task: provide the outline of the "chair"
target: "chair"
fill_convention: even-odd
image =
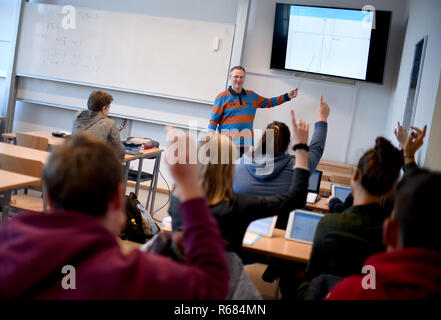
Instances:
[[[16,141],[17,145],[40,150],[45,151],[46,151],[49,143],[47,138],[43,137],[36,136],[24,133],[16,133]]]
[[[5,154],[0,154],[0,167],[1,169],[10,171],[30,176],[40,178],[44,166],[42,162],[37,160],[25,159]],[[42,197],[25,194],[23,195],[15,195],[11,197],[10,206],[12,208],[24,210],[37,211],[43,211],[44,207],[44,200]]]
[[[44,137],[36,136],[24,133],[16,133],[16,141],[17,145],[39,150],[46,151],[48,147],[48,139]],[[41,187],[31,187],[31,189],[39,191],[42,191]],[[25,190],[25,194],[27,194],[27,187]]]

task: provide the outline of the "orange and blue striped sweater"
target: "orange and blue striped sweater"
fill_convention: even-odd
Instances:
[[[238,94],[230,86],[227,90],[219,94],[215,100],[208,127],[211,132],[217,130],[223,134],[229,135],[237,146],[253,146],[253,122],[257,108],[270,108],[291,100],[287,93],[274,98],[267,98],[260,96],[253,91],[242,89],[242,93]]]

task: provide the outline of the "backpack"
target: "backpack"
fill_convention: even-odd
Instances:
[[[144,243],[151,238],[160,231],[159,227],[152,217],[138,200],[135,194],[132,192],[127,196],[125,196],[126,202],[126,215],[127,219],[125,228],[120,234],[120,239],[127,240],[139,243]]]

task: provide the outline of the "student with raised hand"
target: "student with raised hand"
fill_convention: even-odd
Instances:
[[[325,298],[334,300],[341,299],[373,300],[380,299],[396,300],[401,299],[441,299],[441,242],[439,236],[439,227],[441,223],[441,216],[434,207],[433,201],[438,195],[441,185],[441,174],[423,170],[416,169],[404,177],[397,187],[394,209],[390,218],[387,218],[384,224],[383,239],[387,247],[386,252],[378,253],[369,257],[364,263],[367,273],[362,275],[353,275],[339,282]]]
[[[407,138],[407,132],[398,122],[398,129],[395,133],[405,154],[405,176],[397,187],[394,206],[391,217],[386,219],[383,226],[383,241],[386,246],[386,252],[378,253],[371,256],[364,262],[364,267],[369,270],[368,279],[363,280],[364,275],[353,275],[339,282],[325,298],[330,299],[389,299],[393,300],[402,299],[424,299],[441,297],[441,242],[439,238],[439,226],[441,222],[441,215],[433,208],[433,201],[441,187],[441,174],[418,168],[414,160],[415,153],[423,143],[426,131],[426,126],[421,130],[416,127],[412,127],[413,131]],[[375,284],[375,290],[371,289]]]
[[[233,192],[234,161],[237,154],[236,148],[228,137],[221,135],[210,135],[201,145],[198,151],[208,155],[205,164],[201,166],[201,177],[210,210],[219,224],[223,238],[226,240],[228,250],[240,252],[244,235],[248,226],[252,221],[277,214],[280,216],[289,214],[293,209],[300,208],[305,205],[306,199],[309,175],[306,146],[308,135],[309,125],[301,120],[296,122],[294,113],[292,110],[293,134],[293,140],[296,147],[296,161],[290,188],[287,193],[264,197],[253,195],[237,194]],[[181,217],[177,199],[172,195],[169,208],[169,213],[172,218],[172,226],[173,230],[181,229]],[[222,156],[223,152],[228,155],[226,159]]]
[[[228,292],[229,276],[225,258],[223,242],[217,225],[209,212],[200,182],[198,165],[188,165],[188,155],[184,163],[170,165],[170,171],[180,190],[180,210],[182,217],[186,263],[178,263],[166,257],[133,250],[127,255],[123,254],[116,238],[125,222],[123,190],[124,186],[121,162],[116,153],[107,143],[87,133],[82,133],[73,136],[53,152],[44,168],[42,176],[48,203],[51,208],[50,214],[30,213],[12,218],[0,227],[0,299],[164,299],[224,299]]]
[[[291,184],[294,170],[295,158],[286,153],[290,142],[290,131],[287,125],[282,122],[275,121],[267,126],[267,129],[273,130],[274,136],[274,155],[267,155],[266,141],[267,141],[265,132],[260,143],[262,152],[262,155],[257,155],[253,153],[246,154],[241,158],[236,163],[233,187],[235,193],[251,194],[262,196],[269,196],[287,192]],[[317,111],[317,122],[315,123],[313,135],[309,146],[308,157],[308,167],[311,172],[314,171],[320,160],[324,150],[325,146],[328,125],[327,121],[330,111],[328,104],[323,101],[323,97],[321,94],[319,107]],[[276,227],[286,229],[288,216],[282,216],[278,218]],[[265,169],[272,160],[270,171]]]
[[[327,215],[320,220],[315,233],[310,259],[306,269],[306,279],[310,281],[321,274],[329,274],[337,276],[346,276],[353,273],[361,272],[362,262],[373,253],[383,251],[384,247],[382,240],[382,225],[385,218],[389,216],[390,211],[380,206],[380,198],[393,188],[398,178],[403,162],[403,155],[387,140],[379,136],[376,140],[375,147],[367,151],[360,159],[351,180],[351,187],[354,200],[353,205],[340,214]]]
[[[93,91],[89,96],[87,104],[88,110],[83,111],[79,111],[76,115],[73,123],[72,134],[79,132],[87,132],[110,143],[116,151],[120,159],[123,159],[125,154],[125,149],[123,144],[122,144],[119,131],[114,120],[110,119],[108,115],[113,98],[110,94],[102,91]]]
[[[396,137],[400,147],[403,151],[404,163],[403,169],[405,173],[410,170],[416,166],[415,161],[414,155],[416,151],[422,145],[426,130],[427,126],[425,126],[422,131],[416,127],[411,127],[414,131],[411,136],[412,138],[407,145],[408,151],[404,150],[408,139],[408,134],[407,129],[400,125],[400,122],[398,122],[397,127],[394,131]],[[342,212],[353,204],[353,197],[351,192],[348,196],[344,202],[335,197],[331,197],[328,201],[328,205],[330,212],[334,213],[338,213]],[[393,199],[389,199],[393,201]]]

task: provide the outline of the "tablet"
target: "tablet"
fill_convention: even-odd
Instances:
[[[315,171],[310,174],[308,188],[307,200],[305,201],[308,203],[313,204],[317,201],[318,195],[320,191],[320,186],[322,175],[322,171],[315,170]]]
[[[339,199],[343,202],[345,201],[347,197],[351,192],[351,188],[349,187],[338,185],[332,185],[331,187],[331,191],[333,196],[338,198]]]
[[[253,221],[248,227],[246,232],[250,232],[258,234],[263,236],[272,237],[274,229],[276,224],[277,218],[277,216],[272,216],[274,217],[269,217],[260,219]]]
[[[324,215],[322,214],[304,210],[293,210],[290,214],[285,235],[286,239],[300,242],[312,244],[314,237],[315,231],[320,220]]]
[[[315,170],[315,171],[310,174],[308,188],[308,192],[319,194],[320,190],[320,186],[322,175],[322,171]]]

